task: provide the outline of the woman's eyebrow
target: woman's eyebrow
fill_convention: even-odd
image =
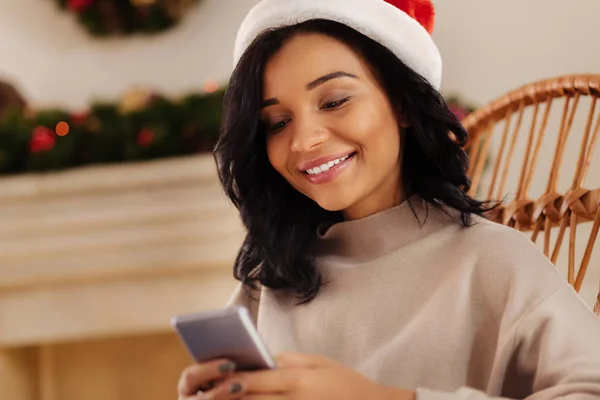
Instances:
[[[358,79],[356,75],[342,71],[337,71],[325,75],[318,78],[311,82],[306,85],[306,90],[311,90],[321,85],[330,80],[343,77],[348,77]]]
[[[356,75],[342,71],[337,71],[325,75],[318,78],[310,82],[306,86],[306,90],[312,90],[328,81],[338,78],[347,77],[357,79],[359,78]],[[276,98],[265,99],[261,104],[261,108],[265,108],[271,106],[279,104],[279,100]]]

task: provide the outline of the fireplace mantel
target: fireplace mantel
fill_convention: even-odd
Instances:
[[[212,156],[202,155],[148,162],[88,167],[53,173],[0,177],[0,348],[26,346],[154,332],[170,331],[169,321],[173,314],[222,306],[235,284],[230,267],[243,238],[243,231],[236,211],[226,199],[219,184]]]

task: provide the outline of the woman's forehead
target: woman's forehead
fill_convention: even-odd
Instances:
[[[300,34],[293,37],[272,57],[266,65],[264,80],[265,87],[276,85],[296,83],[296,79],[302,79],[306,80],[303,84],[322,75],[336,71],[342,71],[359,76],[364,75],[367,66],[363,59],[348,45],[330,36],[314,33],[316,34]]]

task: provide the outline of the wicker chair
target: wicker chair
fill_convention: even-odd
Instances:
[[[469,175],[472,180],[471,193],[488,199],[505,200],[504,204],[496,218],[502,223],[528,233],[535,243],[543,234],[543,250],[555,265],[562,266],[559,256],[568,229],[569,244],[566,263],[568,281],[578,293],[586,274],[600,226],[600,183],[593,184],[594,190],[584,187],[591,165],[594,179],[600,178],[600,169],[592,164],[594,151],[597,147],[600,134],[600,107],[597,100],[600,95],[600,75],[572,75],[536,82],[510,92],[470,115],[462,122],[471,135],[466,147],[470,156]],[[593,311],[600,316],[600,292]]]

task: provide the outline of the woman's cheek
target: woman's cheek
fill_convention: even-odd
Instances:
[[[379,124],[379,118],[377,110],[374,110],[372,106],[366,105],[363,102],[355,104],[351,104],[347,109],[341,110],[338,116],[338,132],[348,141],[356,143],[356,144],[368,141],[371,136],[376,134],[377,127]]]
[[[267,137],[267,156],[272,166],[276,170],[281,174],[283,174],[283,169],[287,155],[283,146],[282,139],[275,137],[277,136]]]

